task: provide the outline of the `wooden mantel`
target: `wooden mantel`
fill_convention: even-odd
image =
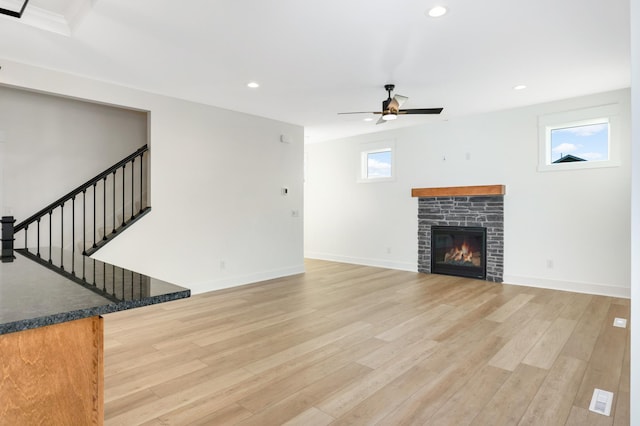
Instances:
[[[450,187],[422,188],[412,188],[411,197],[439,197],[462,196],[475,196],[498,195],[504,195],[506,192],[505,185],[485,185],[481,186],[472,186]]]

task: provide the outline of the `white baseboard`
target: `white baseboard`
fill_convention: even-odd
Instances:
[[[630,299],[631,293],[630,287],[611,286],[602,284],[553,280],[534,277],[527,277],[511,275],[505,275],[503,278],[503,284],[525,286],[582,293],[615,297]]]
[[[512,275],[506,275],[502,278],[504,284],[516,285],[550,289],[623,298],[629,299],[631,290],[629,287],[611,286],[602,284],[554,280],[532,277],[528,277]],[[335,255],[325,253],[307,252],[305,258],[339,262],[392,269],[407,271],[412,272],[417,272],[417,261],[413,263],[392,261],[380,259],[359,258],[355,257]]]
[[[304,265],[290,267],[240,276],[226,277],[222,279],[208,280],[184,285],[191,290],[191,294],[194,295],[212,291],[235,287],[269,280],[303,273],[305,272]]]
[[[330,261],[376,267],[406,271],[411,272],[417,272],[417,261],[413,262],[414,263],[393,261],[382,259],[358,258],[354,257],[334,255],[323,253],[305,252],[305,258]]]
[[[541,278],[510,275],[504,275],[502,284],[525,286],[599,295],[630,299],[631,291],[630,287],[611,286],[602,284],[553,280]],[[210,280],[193,283],[186,285],[194,295],[207,292],[240,286],[283,277],[304,273],[304,265],[290,267],[240,276],[228,277],[221,279]],[[415,264],[379,259],[359,258],[346,256],[332,255],[324,253],[305,253],[305,258],[353,264],[414,272],[418,272]]]

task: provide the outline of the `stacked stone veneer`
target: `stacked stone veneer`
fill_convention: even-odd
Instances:
[[[427,273],[431,273],[431,226],[459,226],[482,227],[487,228],[486,255],[486,281],[502,282],[503,278],[504,226],[504,210],[503,195],[497,196],[468,196],[434,197],[420,197],[418,209],[418,271]]]

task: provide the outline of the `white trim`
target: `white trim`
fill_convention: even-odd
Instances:
[[[324,253],[316,253],[312,252],[310,253],[305,253],[305,258],[312,259],[345,263],[367,266],[377,267],[389,269],[400,270],[410,272],[417,272],[417,260],[413,263],[380,259],[363,258],[346,256],[335,255]]]
[[[584,169],[610,167],[620,167],[620,109],[618,104],[605,105],[538,116],[538,131],[539,147],[538,172]],[[609,158],[605,161],[591,161],[564,163],[551,163],[551,141],[550,135],[552,130],[563,128],[575,127],[605,122],[609,124]]]
[[[294,275],[301,274],[305,272],[304,266],[296,266],[294,267],[284,268],[275,270],[262,272],[243,276],[238,276],[221,279],[202,281],[185,285],[184,286],[190,289],[192,295],[229,288],[256,283],[273,279]]]
[[[630,288],[626,287],[612,286],[596,283],[574,282],[569,281],[553,280],[543,278],[508,275],[503,276],[503,284],[541,288],[590,294],[630,299]]]
[[[602,284],[554,280],[532,277],[527,277],[511,275],[504,275],[502,284],[508,285],[523,286],[588,294],[630,299],[630,288],[615,286],[610,286]],[[376,267],[413,272],[418,272],[416,267],[417,263],[413,264],[407,262],[393,261],[381,259],[361,258],[313,252],[306,252],[304,258]]]
[[[640,349],[640,0],[630,0],[630,18],[631,46],[630,50],[631,62],[630,72],[631,82],[631,195],[631,291],[632,295],[630,317],[630,360],[630,388],[629,401],[640,401]],[[629,424],[634,425],[640,424],[640,404],[635,403],[630,406],[630,419]]]

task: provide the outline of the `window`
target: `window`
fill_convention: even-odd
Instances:
[[[606,106],[596,107],[547,115],[539,117],[540,159],[538,169],[540,171],[579,169],[599,167],[609,167],[619,165],[618,145],[617,141],[618,123],[618,105],[607,105]]]
[[[386,149],[381,151],[367,152],[367,160],[366,179],[388,178],[392,177],[392,165],[391,160],[392,154],[391,149]]]
[[[394,176],[394,167],[393,144],[387,141],[383,143],[366,144],[365,149],[361,151],[360,164],[361,171],[359,181],[364,182],[384,181],[393,180]]]
[[[591,123],[571,125],[570,127],[550,127],[550,150],[551,158],[548,160],[553,164],[580,161],[605,161],[609,160],[609,123],[607,118],[596,120]]]

